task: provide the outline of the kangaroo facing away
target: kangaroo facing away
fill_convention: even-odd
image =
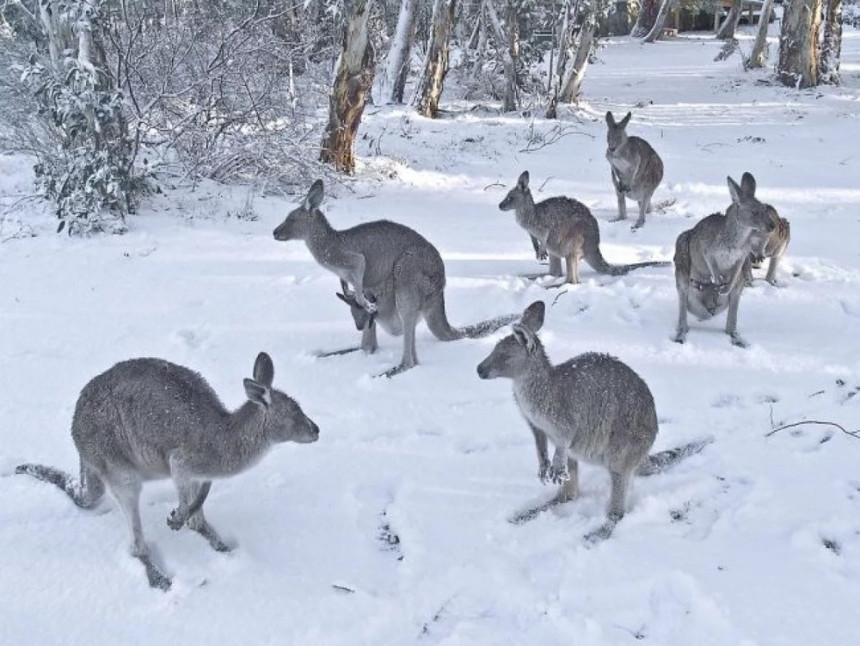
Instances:
[[[646,383],[627,365],[610,355],[588,352],[558,365],[551,364],[537,334],[544,322],[545,304],[538,300],[527,308],[509,336],[499,341],[489,356],[478,365],[477,372],[481,379],[507,378],[512,380],[514,398],[535,439],[541,481],[561,484],[560,489],[553,500],[519,519],[528,519],[534,512],[575,498],[578,493],[578,460],[605,467],[611,475],[611,491],[607,522],[584,537],[590,542],[607,538],[624,514],[629,483],[634,474],[650,475],[661,471],[683,458],[701,450],[711,439],[696,442],[648,456],[658,431],[657,415],[652,395]],[[547,442],[554,444],[554,454],[550,461]]]
[[[652,196],[662,180],[664,171],[663,163],[660,157],[648,142],[638,136],[630,136],[625,132],[632,115],[629,111],[620,122],[616,123],[611,111],[607,112],[605,117],[608,128],[606,157],[611,167],[611,176],[617,197],[618,209],[618,216],[616,220],[623,220],[627,218],[626,199],[632,199],[638,202],[640,216],[632,228],[637,229],[645,224],[645,216],[650,207]]]
[[[178,492],[179,504],[166,521],[176,531],[185,525],[202,535],[217,552],[230,549],[204,517],[202,506],[210,490],[212,479],[230,477],[255,465],[275,443],[288,442],[310,443],[318,440],[319,427],[304,414],[296,401],[272,387],[274,368],[269,355],[260,352],[254,365],[253,378],[243,380],[248,401],[233,413],[229,412],[203,377],[189,369],[160,359],[142,358],[121,362],[91,380],[83,389],[76,404],[71,431],[80,459],[80,480],[52,467],[33,464],[18,465],[16,473],[27,474],[55,485],[66,492],[78,507],[91,508],[102,498],[106,487],[123,511],[131,536],[131,554],[144,565],[150,586],[164,590],[171,588],[171,579],[152,562],[142,529],[138,503],[143,481],[172,478]]]
[[[376,323],[392,335],[404,337],[402,361],[382,375],[390,377],[416,366],[418,362],[415,340],[416,325],[423,316],[432,334],[444,341],[485,336],[517,319],[516,315],[498,317],[474,326],[459,329],[451,326],[446,315],[444,292],[446,281],[444,264],[438,250],[417,232],[401,224],[385,220],[370,221],[345,230],[335,230],[319,208],[324,196],[323,182],[316,179],[303,202],[272,232],[278,241],[303,240],[317,262],[340,277],[343,288],[342,300],[365,311],[356,318],[356,325],[362,332],[361,346],[322,355],[342,354],[360,349],[372,354],[377,348]]]
[[[758,269],[765,258],[770,258],[765,278],[767,282],[773,285],[777,285],[776,274],[779,263],[786,250],[790,240],[790,224],[788,220],[779,216],[775,208],[767,205],[770,217],[774,224],[773,230],[767,233],[762,256],[750,256],[751,263],[750,270],[745,277],[748,284],[752,283],[752,274],[751,269]]]
[[[600,234],[597,221],[586,206],[576,200],[566,197],[551,197],[535,204],[529,186],[529,173],[525,170],[519,177],[516,184],[498,206],[501,211],[514,210],[517,223],[526,230],[551,257],[562,259],[566,262],[566,283],[579,284],[579,263],[583,259],[598,273],[616,276],[625,274],[634,269],[651,266],[668,266],[670,262],[652,261],[621,265],[612,265],[605,260],[600,250]]]
[[[756,181],[749,172],[743,174],[740,187],[731,177],[727,178],[732,204],[723,215],[719,213],[712,214],[699,221],[692,229],[682,232],[676,240],[674,261],[676,284],[679,300],[679,316],[675,341],[683,344],[689,329],[686,313],[691,312],[701,320],[706,320],[727,309],[726,332],[734,345],[745,348],[747,344],[737,331],[737,314],[740,297],[750,271],[751,256],[760,257],[764,255],[764,247],[776,225],[772,216],[773,208],[755,198]]]

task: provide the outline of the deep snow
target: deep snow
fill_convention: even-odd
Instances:
[[[614,38],[587,74],[584,109],[557,124],[448,103],[445,118],[429,122],[402,108],[370,108],[361,130],[359,179],[325,200],[324,209],[336,228],[385,216],[416,228],[439,248],[446,262],[448,315],[455,325],[520,310],[537,298],[550,305],[542,338],[556,363],[589,349],[614,353],[646,379],[655,397],[661,424],[655,451],[713,433],[715,444],[663,475],[635,480],[626,515],[609,541],[587,550],[580,537],[602,521],[610,483],[601,469],[581,467],[582,498],[518,527],[506,522],[513,513],[552,494],[538,482],[532,439],[504,381],[482,382],[474,372],[497,338],[442,344],[419,326],[419,368],[390,380],[370,378],[399,360],[402,340],[380,333],[380,353],[317,360],[312,351],[353,345],[358,339],[346,307],[333,296],[338,280],[314,263],[300,243],[276,243],[270,234],[295,201],[256,197],[256,222],[224,216],[242,209],[244,189],[169,190],[132,222],[128,235],[80,240],[52,235],[53,221],[33,210],[8,214],[0,231],[3,240],[26,226],[41,235],[0,244],[0,601],[0,644],[196,643],[219,644],[588,644],[860,645],[860,442],[828,427],[802,427],[763,437],[775,425],[810,418],[860,426],[860,184],[860,31],[847,30],[844,39],[843,86],[799,92],[766,84],[767,74],[744,74],[737,57],[715,64],[719,43],[692,36],[650,46]],[[88,379],[125,357],[159,356],[201,371],[229,406],[238,406],[257,351],[266,349],[276,361],[275,384],[294,396],[322,429],[318,444],[279,446],[253,471],[214,485],[206,509],[212,524],[239,545],[231,555],[216,554],[196,534],[170,531],[164,520],[176,501],[169,482],[149,484],[142,497],[143,530],[175,584],[167,594],[148,589],[141,566],[127,555],[124,521],[108,498],[95,512],[81,512],[55,488],[11,473],[20,461],[37,461],[76,471],[78,462],[68,429],[77,394]],[[538,198],[565,193],[588,204],[600,222],[604,254],[611,263],[671,258],[676,234],[730,203],[724,177],[754,173],[760,196],[791,221],[792,239],[775,288],[760,281],[742,296],[738,326],[752,347],[734,349],[722,331],[724,317],[692,325],[686,345],[671,343],[678,308],[671,268],[644,269],[621,278],[598,276],[583,265],[581,286],[550,291],[517,276],[537,269],[526,234],[496,204],[525,168]],[[663,157],[667,173],[655,200],[675,202],[634,234],[626,223],[613,223],[615,200],[606,163],[603,112],[634,109],[630,132],[646,137]],[[26,159],[0,156],[0,188],[5,195],[29,192]],[[532,152],[521,152],[560,127],[567,136]]]

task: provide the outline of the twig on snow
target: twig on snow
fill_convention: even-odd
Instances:
[[[860,440],[860,429],[853,431],[849,431],[842,426],[834,422],[814,420],[805,420],[780,426],[766,433],[764,437],[769,437],[780,431],[790,428],[809,424],[810,425],[815,425],[835,427],[847,435],[856,439]]]

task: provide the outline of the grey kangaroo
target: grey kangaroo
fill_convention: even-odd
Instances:
[[[668,266],[670,262],[652,261],[621,265],[612,265],[605,260],[600,250],[600,234],[597,221],[586,206],[576,200],[566,197],[551,197],[535,204],[529,186],[529,173],[525,170],[519,177],[516,184],[498,206],[501,211],[514,210],[517,223],[526,230],[551,257],[565,260],[567,273],[566,283],[579,284],[579,262],[584,259],[596,272],[615,276],[623,275],[634,269],[651,266]]]
[[[747,344],[737,331],[737,314],[740,297],[750,270],[751,256],[763,257],[765,245],[776,225],[771,215],[773,208],[755,198],[756,181],[750,173],[743,173],[740,187],[730,176],[727,180],[732,202],[725,215],[718,213],[712,214],[699,221],[692,229],[682,232],[676,240],[674,261],[676,284],[679,300],[679,316],[675,341],[683,344],[689,329],[686,313],[691,312],[701,320],[706,320],[728,308],[726,330],[734,345],[745,348]]]
[[[481,379],[508,378],[512,380],[514,398],[535,439],[541,481],[561,484],[553,501],[514,521],[529,519],[533,512],[576,498],[578,491],[578,460],[605,467],[611,474],[611,492],[607,522],[584,537],[590,542],[607,538],[624,514],[629,483],[634,474],[649,475],[659,472],[685,457],[701,450],[710,440],[699,441],[652,455],[647,455],[659,430],[653,396],[646,383],[627,365],[610,355],[588,352],[558,365],[551,365],[537,333],[544,323],[545,304],[538,300],[527,308],[509,336],[499,341],[488,357],[477,366],[477,373]],[[548,452],[548,440],[556,447],[551,461]]]
[[[345,292],[339,296],[350,305],[363,309],[364,313],[357,313],[356,325],[362,332],[361,346],[321,355],[341,354],[361,349],[372,354],[377,348],[376,323],[395,336],[403,335],[403,353],[401,363],[382,374],[390,377],[416,366],[418,362],[415,340],[416,323],[423,317],[432,333],[439,339],[445,341],[484,336],[517,319],[515,315],[499,317],[476,325],[458,329],[451,326],[446,315],[444,292],[446,281],[444,264],[438,250],[417,232],[403,225],[385,220],[371,221],[345,230],[335,230],[319,208],[324,195],[322,180],[315,180],[303,202],[273,231],[274,238],[280,241],[303,240],[317,262],[339,276]]]
[[[758,269],[765,258],[770,258],[765,278],[767,282],[773,285],[777,285],[776,274],[779,263],[786,250],[790,240],[790,224],[788,220],[779,216],[775,208],[767,205],[770,217],[774,224],[773,230],[765,233],[766,238],[761,256],[750,255],[751,264],[745,277],[748,284],[752,284],[752,269]]]
[[[78,507],[91,508],[102,498],[106,488],[117,501],[127,521],[131,537],[130,553],[144,565],[150,586],[167,591],[172,582],[152,561],[143,534],[139,509],[139,497],[143,481],[172,478],[178,492],[179,504],[166,521],[176,531],[185,525],[202,535],[217,552],[230,549],[204,517],[202,506],[210,490],[212,480],[236,475],[257,463],[275,443],[288,442],[310,443],[318,440],[319,427],[304,414],[296,401],[272,387],[274,368],[269,355],[260,352],[253,368],[253,379],[243,380],[248,401],[233,413],[228,411],[202,376],[182,366],[155,358],[140,358],[121,362],[91,380],[83,389],[76,404],[71,431],[80,459],[80,480],[55,468],[30,463],[18,466],[15,473],[27,474],[55,485],[66,492]]]
[[[650,207],[652,196],[662,180],[664,171],[663,163],[660,157],[647,141],[637,136],[628,136],[626,129],[632,115],[629,111],[621,121],[616,123],[611,112],[607,112],[605,117],[608,128],[606,157],[611,167],[611,176],[618,202],[618,220],[623,220],[627,218],[626,199],[632,199],[638,202],[639,216],[632,228],[637,229],[645,224],[645,216]]]

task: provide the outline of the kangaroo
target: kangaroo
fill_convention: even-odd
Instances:
[[[150,586],[168,591],[172,582],[151,560],[149,548],[144,540],[139,509],[139,497],[143,481],[172,478],[178,492],[179,504],[166,521],[176,531],[185,525],[202,535],[217,552],[231,550],[206,520],[202,507],[214,479],[228,477],[246,470],[258,462],[274,444],[289,441],[303,443],[316,442],[320,428],[304,414],[297,402],[272,387],[274,368],[270,356],[260,352],[253,368],[253,379],[243,380],[248,401],[233,413],[229,412],[203,377],[190,369],[156,358],[139,358],[121,362],[91,380],[80,392],[70,431],[80,457],[80,480],[52,467],[33,464],[18,465],[16,471],[59,486],[80,508],[93,508],[107,489],[117,501],[127,521],[131,537],[130,553],[144,565]]]
[[[499,317],[474,326],[458,329],[451,326],[446,315],[444,292],[446,281],[444,264],[438,250],[420,234],[404,225],[385,220],[371,221],[345,230],[335,230],[319,208],[324,195],[323,182],[316,179],[303,202],[272,232],[278,241],[303,240],[317,262],[339,276],[345,292],[341,295],[349,305],[355,304],[367,313],[357,325],[362,332],[361,346],[321,355],[341,354],[361,349],[369,353],[377,350],[376,321],[388,332],[396,336],[404,335],[401,363],[382,374],[390,377],[412,368],[418,364],[415,337],[417,323],[422,316],[432,333],[439,339],[445,341],[485,336],[515,320],[515,315]]]
[[[621,265],[612,265],[605,260],[600,250],[600,234],[597,221],[586,206],[576,200],[565,197],[554,197],[535,203],[529,188],[529,173],[525,170],[519,177],[516,184],[498,206],[501,211],[515,210],[516,222],[526,230],[552,257],[566,260],[566,283],[576,284],[580,282],[578,266],[583,258],[596,272],[614,276],[623,275],[634,269],[651,266],[668,266],[670,262],[652,261]]]
[[[607,538],[624,515],[628,488],[633,474],[648,475],[660,472],[684,457],[700,451],[710,440],[697,442],[648,456],[658,431],[658,423],[653,397],[646,383],[628,366],[612,356],[591,352],[579,355],[559,365],[552,365],[537,334],[544,322],[545,304],[537,300],[527,307],[512,334],[499,341],[488,357],[477,366],[480,379],[508,378],[512,380],[514,398],[534,436],[539,466],[538,475],[542,482],[553,482],[561,486],[552,504],[567,502],[578,496],[578,460],[605,467],[611,475],[611,493],[606,523],[584,537],[589,543]],[[552,461],[548,454],[548,440],[555,446]]]
[[[773,208],[755,198],[756,181],[749,172],[743,174],[740,187],[731,177],[726,178],[733,203],[723,215],[719,213],[711,214],[700,221],[691,229],[681,233],[676,240],[674,260],[676,284],[679,300],[679,316],[675,341],[683,344],[688,333],[687,312],[691,312],[701,320],[706,320],[728,308],[726,331],[734,345],[745,348],[747,344],[737,331],[737,315],[739,300],[750,269],[750,256],[763,256],[766,242],[776,225],[771,215]]]
[[[790,240],[790,224],[788,220],[779,216],[777,210],[766,204],[770,217],[774,224],[773,230],[765,234],[766,238],[764,244],[762,256],[751,255],[750,271],[744,274],[748,285],[752,283],[752,269],[758,269],[765,258],[770,259],[765,279],[769,284],[777,285],[776,274],[779,263],[786,250]]]
[[[606,156],[611,166],[611,178],[616,192],[618,207],[618,216],[615,221],[627,219],[626,199],[630,198],[638,202],[639,216],[632,229],[637,229],[645,224],[645,216],[650,207],[652,197],[663,178],[664,168],[661,158],[647,141],[639,137],[628,135],[625,130],[632,116],[630,112],[619,122],[615,122],[612,112],[607,112],[605,117],[608,128]]]

